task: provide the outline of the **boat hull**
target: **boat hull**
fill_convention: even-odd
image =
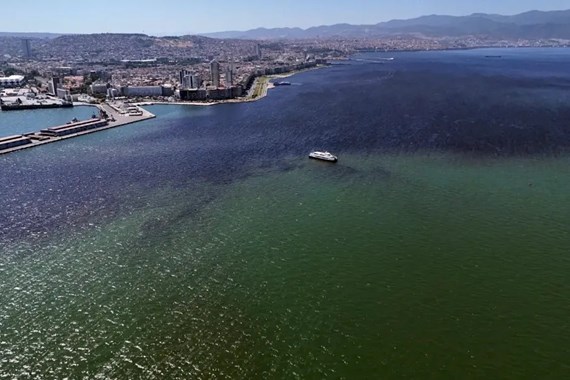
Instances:
[[[309,158],[316,160],[324,161],[329,162],[336,163],[338,160],[338,158],[334,157],[321,157],[317,156],[309,155]]]

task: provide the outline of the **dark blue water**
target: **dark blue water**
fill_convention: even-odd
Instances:
[[[268,97],[253,103],[229,104],[212,107],[185,107],[155,106],[148,109],[160,117],[155,120],[1,157],[3,179],[0,183],[3,206],[0,210],[0,237],[12,237],[58,229],[95,215],[105,217],[127,207],[121,198],[122,190],[134,186],[149,188],[167,183],[185,187],[187,178],[223,184],[246,175],[255,167],[283,165],[281,159],[299,157],[314,149],[326,149],[339,153],[370,153],[389,150],[403,151],[430,150],[496,155],[558,153],[570,145],[570,51],[563,49],[495,49],[465,51],[369,54],[358,56],[351,63],[299,74],[292,78],[293,85],[273,89]],[[377,61],[387,57],[395,57],[394,61]],[[503,58],[485,58],[489,53]]]

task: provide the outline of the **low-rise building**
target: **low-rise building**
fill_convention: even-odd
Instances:
[[[109,86],[108,84],[104,83],[94,83],[90,85],[90,88],[91,94],[96,95],[102,95],[107,94],[107,93]]]
[[[129,86],[123,88],[123,95],[130,97],[137,96],[162,96],[163,91],[162,86]]]
[[[0,138],[0,151],[3,150],[12,148],[23,145],[30,144],[32,141],[27,137],[20,135],[16,135],[14,136],[10,136],[2,138]]]
[[[69,89],[61,88],[57,88],[56,93],[57,93],[57,97],[66,101],[72,101],[71,94]]]
[[[14,87],[18,87],[22,85],[24,83],[25,77],[21,75],[10,75],[12,76],[4,77],[0,77],[0,86],[10,88]]]

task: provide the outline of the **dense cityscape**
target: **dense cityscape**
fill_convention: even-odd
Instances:
[[[256,77],[300,70],[346,58],[355,53],[365,51],[409,51],[461,49],[484,47],[523,47],[568,46],[567,40],[497,40],[485,37],[437,38],[403,36],[369,39],[333,39],[264,40],[218,39],[199,36],[155,37],[139,34],[90,34],[86,35],[64,35],[54,38],[0,37],[0,75],[3,87],[26,87],[30,96],[42,94],[52,95],[66,101],[83,101],[94,102],[98,99],[124,97],[140,100],[159,100],[172,102],[182,100],[209,102],[244,97],[256,98],[262,91],[250,91]],[[15,102],[24,92],[4,91],[3,104]]]
[[[62,36],[51,40],[11,38],[4,37],[2,47],[4,86],[9,87],[19,87],[24,81],[43,92],[66,99],[73,97],[77,101],[79,94],[88,94],[93,97],[117,96],[159,98],[181,97],[181,90],[193,90],[191,97],[195,100],[218,100],[242,96],[251,85],[256,76],[279,73],[310,67],[322,62],[311,55],[302,47],[295,46],[287,47],[279,43],[261,45],[253,41],[219,40],[202,37],[172,37],[158,38],[141,35],[119,34]],[[14,76],[11,82],[7,77]],[[182,98],[188,93],[182,92]]]

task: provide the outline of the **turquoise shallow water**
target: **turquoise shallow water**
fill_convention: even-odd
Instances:
[[[476,57],[477,52],[402,54],[391,65],[361,62],[295,75],[291,86],[275,89],[259,102],[211,107],[154,106],[155,119],[0,157],[0,379],[71,378],[89,379],[336,378],[566,378],[569,372],[569,325],[570,159],[564,150],[530,155],[556,139],[564,147],[566,104],[560,94],[565,83],[551,78],[568,54],[536,52],[524,58],[518,49],[504,62]],[[308,151],[326,147],[341,157],[336,166],[307,159]],[[363,102],[356,97],[372,89],[376,95]],[[462,87],[484,91],[487,97],[460,91]],[[514,116],[511,107],[534,118]],[[419,77],[423,88],[409,87]],[[490,96],[500,82],[500,97]],[[439,82],[443,74],[454,81]]]
[[[21,134],[31,132],[36,132],[44,128],[62,125],[75,118],[82,120],[90,118],[94,113],[98,112],[96,108],[87,106],[78,106],[73,108],[52,109],[38,110],[14,111],[8,111],[0,112],[0,136],[3,137],[17,134]]]

